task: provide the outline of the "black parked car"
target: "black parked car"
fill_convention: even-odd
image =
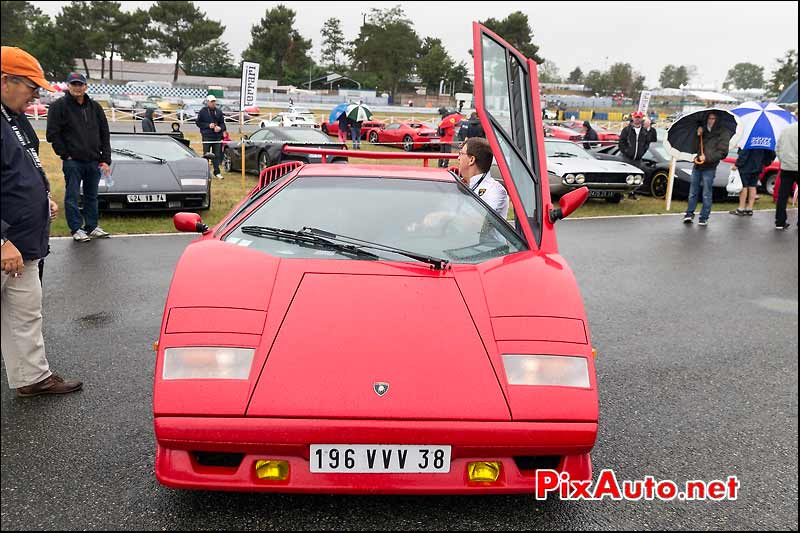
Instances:
[[[636,190],[641,193],[651,195],[657,198],[665,198],[671,158],[661,142],[650,145],[642,160],[641,167],[645,173],[643,185]],[[673,199],[687,199],[689,194],[693,163],[685,161],[678,161],[676,167],[673,188]],[[713,186],[713,200],[717,201],[739,196],[729,194],[726,188],[732,164],[723,161],[718,165]],[[623,161],[616,144],[595,149],[591,152],[597,159]]]
[[[209,209],[211,204],[210,175],[208,161],[193,151],[186,140],[179,140],[170,134],[142,133],[112,133],[110,137],[112,160],[110,177],[101,177],[98,190],[98,202],[100,211],[123,211],[202,210]]]
[[[263,169],[283,162],[292,160],[308,163],[322,163],[321,155],[311,154],[286,154],[282,151],[283,145],[319,148],[325,148],[346,149],[346,145],[336,142],[331,142],[330,138],[319,130],[307,128],[296,128],[266,127],[255,132],[246,138],[245,157],[245,172],[260,173]],[[232,141],[226,145],[223,155],[223,167],[226,172],[241,170],[241,141]],[[347,162],[347,157],[334,157],[329,163]]]

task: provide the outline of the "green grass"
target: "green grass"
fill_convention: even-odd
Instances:
[[[212,180],[212,206],[210,210],[200,212],[205,223],[212,227],[218,222],[256,185],[257,177],[248,173],[243,180],[240,172],[224,174],[225,180]],[[112,214],[100,213],[100,225],[112,234],[131,234],[176,232],[172,220],[171,214],[161,213],[150,216],[131,214]],[[664,200],[658,200],[640,195],[638,200],[623,199],[620,204],[611,204],[602,200],[592,199],[570,216],[572,218],[599,216],[635,215],[667,213]],[[46,142],[42,142],[40,152],[41,159],[51,183],[53,199],[58,203],[60,211],[51,228],[51,236],[69,236],[69,232],[63,212],[64,188],[65,184],[60,161]],[[360,158],[351,158],[350,163],[387,164],[414,166],[421,166],[420,160],[379,160]],[[755,209],[774,209],[771,197],[762,194],[755,204]],[[397,149],[384,146],[374,146],[362,141],[362,150],[383,151],[398,153]],[[737,205],[732,202],[714,203],[713,211],[728,211]],[[681,213],[685,211],[687,203],[683,201],[673,201],[670,213]],[[186,137],[190,139],[194,148],[200,145],[200,133],[186,133]],[[436,159],[431,159],[430,166],[436,166]],[[44,139],[44,132],[39,132],[40,139]]]

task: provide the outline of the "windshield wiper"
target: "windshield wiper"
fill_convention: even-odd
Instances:
[[[342,254],[372,259],[381,259],[378,255],[366,251],[357,246],[338,243],[308,232],[261,226],[244,226],[240,228],[243,234],[266,238],[272,238],[294,242],[303,246],[319,247],[331,249]]]
[[[339,235],[319,229],[310,227],[303,227],[303,232],[305,233],[334,241],[338,241],[361,247],[390,252],[405,256],[418,261],[430,264],[434,270],[443,270],[449,267],[449,260],[434,257],[386,245],[379,244],[343,235]]]
[[[112,148],[111,151],[123,154],[132,157],[140,159],[144,156],[152,158],[159,161],[161,164],[166,163],[166,159],[148,154],[134,151],[129,149],[119,148]]]

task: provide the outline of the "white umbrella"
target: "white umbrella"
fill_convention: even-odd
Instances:
[[[345,112],[347,117],[356,122],[362,122],[371,119],[372,115],[371,111],[368,107],[363,104],[350,104],[347,108]]]
[[[732,109],[731,112],[738,116],[740,121],[743,125],[743,134],[738,144],[739,148],[750,149],[764,149],[775,150],[778,138],[783,130],[796,120],[792,114],[773,103],[760,103],[752,101],[748,101]]]

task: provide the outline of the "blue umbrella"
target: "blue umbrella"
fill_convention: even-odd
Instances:
[[[333,122],[337,121],[340,115],[345,112],[349,104],[347,103],[342,103],[334,107],[330,114],[329,119],[329,123],[333,123]]]
[[[764,149],[775,150],[778,138],[783,130],[796,120],[792,114],[773,103],[761,103],[750,101],[733,108],[731,112],[738,116],[743,126],[743,134],[738,144],[742,149]]]

